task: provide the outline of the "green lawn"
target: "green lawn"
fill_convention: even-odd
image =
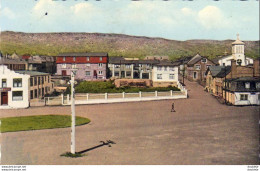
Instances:
[[[20,131],[35,130],[46,129],[61,128],[70,127],[71,125],[71,116],[69,115],[40,115],[38,116],[26,116],[16,117],[2,118],[1,121],[1,132],[11,132]],[[88,123],[91,121],[87,118],[79,117],[76,117],[76,125],[83,125]]]

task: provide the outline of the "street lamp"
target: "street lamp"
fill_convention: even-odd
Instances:
[[[71,86],[71,116],[72,120],[71,125],[71,153],[74,154],[75,154],[75,121],[76,123],[75,118],[75,86],[74,88],[75,80],[75,76],[77,72],[77,69],[72,69],[71,72],[71,82],[70,80]]]

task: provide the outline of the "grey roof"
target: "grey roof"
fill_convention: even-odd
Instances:
[[[229,74],[231,71],[231,66],[227,66],[223,68],[222,68],[220,72],[215,76],[221,78],[222,78]]]
[[[202,59],[203,57],[198,54],[194,56],[187,64],[189,65],[193,65]]]
[[[168,61],[170,60],[161,60],[163,61],[158,61],[160,62],[154,65],[161,66],[177,66],[178,64],[179,63]]]
[[[206,74],[210,71],[213,77],[214,77],[218,76],[216,75],[219,74],[221,70],[225,68],[225,66],[209,66],[206,72]]]
[[[119,64],[120,62],[121,61],[126,60],[124,58],[120,56],[121,57],[109,57],[109,63],[114,64]]]
[[[56,56],[62,56],[60,57],[65,56],[79,57],[86,56],[98,56],[96,57],[101,56],[108,56],[108,53],[98,52],[74,52],[70,53],[62,53]]]
[[[51,74],[42,72],[34,71],[14,71],[17,73],[24,74],[32,76],[38,76],[45,75],[49,75]]]
[[[11,59],[2,57],[1,59],[0,57],[0,64],[26,64],[26,61],[21,59]]]

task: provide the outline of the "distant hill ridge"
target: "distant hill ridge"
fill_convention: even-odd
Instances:
[[[171,40],[163,38],[157,38],[141,36],[133,36],[121,34],[90,33],[70,33],[66,32],[54,33],[27,33],[19,32],[5,31],[0,33],[0,49],[3,54],[11,54],[15,52],[20,55],[24,54],[41,55],[55,55],[66,52],[108,52],[110,56],[115,56],[134,57],[143,58],[146,56],[157,55],[170,56],[170,59],[176,59],[182,56],[191,56],[199,53],[204,56],[209,56],[211,59],[221,55],[226,51],[230,54],[231,52],[231,43],[235,40],[191,40],[183,41]],[[245,54],[250,57],[254,58],[259,57],[259,41],[242,41],[245,42]]]

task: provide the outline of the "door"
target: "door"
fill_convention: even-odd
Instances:
[[[66,75],[66,70],[62,70],[62,76],[66,76],[67,74]]]
[[[2,92],[1,95],[1,105],[7,105],[8,103],[8,92]]]
[[[197,79],[197,72],[194,72],[193,74],[193,78],[196,79]]]

